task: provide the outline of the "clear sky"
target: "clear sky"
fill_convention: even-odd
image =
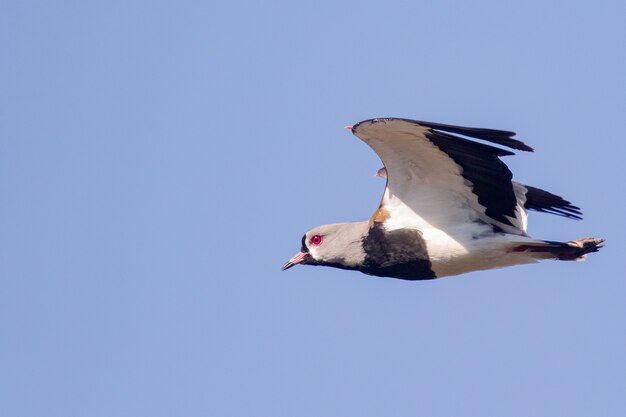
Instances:
[[[626,306],[624,169],[626,104],[626,2],[598,1],[277,2],[111,1],[3,1],[0,13],[0,415],[9,417],[264,416],[448,417],[453,416],[626,416]],[[385,115],[455,124],[513,130],[537,152],[506,158],[517,180],[560,194],[583,208],[586,220],[577,222],[534,212],[529,221],[532,236],[558,241],[590,236],[607,238],[607,248],[582,263],[548,262],[422,282],[405,282],[327,268],[297,267],[282,273],[279,267],[299,250],[302,233],[319,224],[367,219],[377,206],[385,182],[372,176],[381,165],[375,154],[342,126]]]

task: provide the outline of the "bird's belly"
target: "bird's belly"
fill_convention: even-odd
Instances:
[[[513,242],[525,239],[517,235],[495,234],[479,237],[474,234],[459,234],[453,236],[438,229],[422,230],[432,268],[437,278],[446,276],[455,275],[473,271],[497,268],[520,264],[532,263],[537,262],[536,258],[526,253],[518,252],[512,252],[511,248],[517,244]]]

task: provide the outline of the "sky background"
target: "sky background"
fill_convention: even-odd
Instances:
[[[0,13],[0,415],[9,417],[236,416],[432,416],[626,416],[626,307],[624,166],[626,101],[626,2],[617,1],[405,1],[385,2],[3,1]],[[577,222],[539,213],[530,215],[530,234],[555,241],[590,236],[607,238],[606,248],[583,263],[552,262],[474,273],[432,281],[407,282],[329,268],[297,267],[281,273],[280,266],[299,250],[302,233],[320,224],[367,219],[377,207],[385,182],[372,176],[382,164],[371,150],[342,127],[371,117],[404,117],[453,124],[513,130],[537,152],[505,158],[517,180],[560,194],[583,208],[586,220]]]

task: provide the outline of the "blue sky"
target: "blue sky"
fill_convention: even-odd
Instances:
[[[569,2],[440,1],[436,2],[79,2],[7,1],[0,9],[0,331],[0,414],[8,416],[456,416],[622,416],[626,414],[626,275],[624,271],[624,118],[626,107],[625,3],[620,1]],[[537,213],[529,218],[532,236],[558,241],[588,236],[607,237],[607,248],[582,263],[552,262],[470,274],[426,282],[405,282],[327,268],[297,267],[282,273],[279,267],[299,249],[301,234],[318,224],[367,219],[377,206],[385,182],[372,176],[381,165],[375,154],[342,127],[367,118],[397,116],[454,124],[515,130],[536,152],[506,158],[517,180],[560,194],[583,208],[586,220],[577,222]]]

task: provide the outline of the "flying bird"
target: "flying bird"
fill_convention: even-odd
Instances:
[[[385,178],[387,182],[379,207],[368,221],[322,225],[307,232],[302,238],[300,251],[283,266],[283,271],[297,264],[326,266],[357,271],[370,275],[408,280],[423,280],[521,264],[527,264],[547,259],[560,260],[584,260],[586,255],[602,247],[603,239],[585,238],[564,242],[532,239],[527,233],[527,210],[533,210],[576,219],[582,219],[580,209],[562,198],[544,190],[512,181],[512,174],[500,158],[514,153],[502,147],[525,151],[534,151],[531,147],[514,138],[515,132],[487,129],[463,127],[399,118],[378,118],[360,122],[347,128],[376,152],[385,166],[374,175]],[[469,138],[490,142],[498,146],[478,142]]]

